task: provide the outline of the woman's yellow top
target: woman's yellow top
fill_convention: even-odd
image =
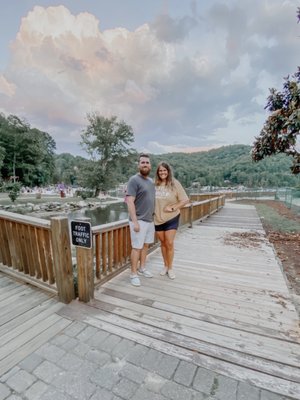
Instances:
[[[165,212],[164,210],[166,206],[175,204],[181,201],[188,200],[188,197],[184,189],[178,180],[174,179],[174,187],[164,186],[166,185],[155,186],[155,210],[154,221],[155,225],[159,225],[164,223],[170,220],[180,214],[180,210],[176,210],[173,212]]]

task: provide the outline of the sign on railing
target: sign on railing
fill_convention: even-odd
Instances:
[[[71,230],[72,244],[75,246],[89,248],[93,247],[92,246],[92,236],[91,223],[87,222],[77,221],[71,221]]]

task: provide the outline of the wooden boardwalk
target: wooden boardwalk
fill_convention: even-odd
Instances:
[[[49,340],[72,322],[56,314],[65,304],[59,303],[53,296],[45,292],[23,283],[17,282],[0,272],[0,377]]]
[[[154,277],[150,279],[142,279],[142,286],[138,288],[130,286],[128,270],[106,283],[95,292],[95,300],[86,305],[74,302],[59,311],[62,316],[83,321],[93,326],[132,340],[222,374],[295,399],[300,399],[300,341],[299,318],[289,293],[286,282],[272,247],[266,239],[254,206],[227,204],[223,209],[203,222],[195,224],[193,229],[186,229],[176,236],[175,270],[177,277],[174,281],[158,275],[162,265],[160,251],[154,253],[148,258]]]

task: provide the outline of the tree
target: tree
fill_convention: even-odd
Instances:
[[[21,188],[21,184],[18,182],[8,182],[3,185],[2,189],[4,192],[8,192],[8,195],[12,202],[16,202],[14,201],[19,197]]]
[[[47,133],[31,127],[26,121],[22,120],[16,116],[10,114],[7,118],[2,114],[0,114],[0,148],[4,149],[2,160],[2,164],[0,161],[1,174],[4,180],[13,180],[13,182],[19,181],[28,186],[45,185],[51,181],[54,169],[54,152],[56,145],[52,137]]]
[[[90,156],[90,162],[85,172],[85,182],[86,186],[95,189],[95,196],[102,190],[106,190],[112,187],[116,182],[116,177],[117,167],[122,159],[127,157],[134,151],[128,146],[134,141],[134,136],[132,128],[123,121],[117,121],[117,117],[106,118],[96,113],[87,114],[88,125],[81,135],[82,140],[81,143],[82,146]]]
[[[293,163],[291,170],[293,174],[300,174],[300,83],[300,66],[294,75],[284,78],[283,90],[280,92],[273,88],[270,90],[270,94],[267,100],[266,108],[271,114],[266,121],[258,137],[256,137],[251,154],[254,161],[259,161],[268,156],[279,153],[283,153],[292,157]],[[300,23],[300,8],[298,8],[297,16]]]

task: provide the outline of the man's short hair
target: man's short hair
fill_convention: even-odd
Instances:
[[[149,154],[145,153],[140,153],[139,156],[138,161],[139,159],[139,162],[142,157],[149,158],[150,160],[150,158]]]

